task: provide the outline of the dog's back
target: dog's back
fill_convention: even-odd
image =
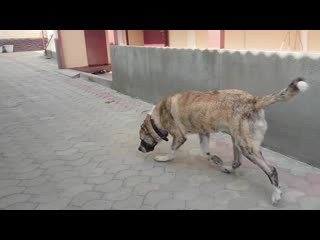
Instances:
[[[177,94],[171,97],[171,112],[176,120],[183,126],[185,132],[192,133],[202,133],[216,131],[227,128],[231,120],[235,118],[235,116],[254,108],[253,102],[255,97],[241,90],[220,90],[218,91],[214,91],[202,92],[194,91]]]
[[[308,85],[301,79],[296,79],[285,89],[276,94],[261,97],[252,95],[247,92],[240,90],[234,89],[200,92],[202,91],[194,91],[179,93],[164,99],[173,117],[185,133],[202,133],[219,131],[228,129],[234,125],[237,125],[243,118],[258,117],[263,114],[263,108],[264,108],[276,102],[287,101],[305,89]]]

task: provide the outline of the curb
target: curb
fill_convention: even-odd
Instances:
[[[113,79],[110,79],[103,77],[98,76],[94,74],[89,73],[79,72],[80,74],[80,78],[93,82],[97,83],[106,87],[111,88],[112,80]]]
[[[85,80],[99,84],[106,87],[111,88],[112,80],[113,79],[98,76],[98,75],[93,74],[74,70],[66,69],[62,69],[64,70],[58,70],[59,73],[68,77],[73,78],[71,79],[81,78]]]

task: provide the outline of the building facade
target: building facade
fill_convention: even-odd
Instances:
[[[75,69],[90,72],[102,69],[110,71],[112,60],[110,54],[110,44],[120,45],[154,47],[186,48],[207,49],[221,49],[244,50],[267,51],[298,51],[316,53],[320,51],[320,30],[54,30],[54,39],[59,67]]]

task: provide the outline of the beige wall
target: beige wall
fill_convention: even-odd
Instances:
[[[316,51],[320,51],[320,30],[309,30],[308,33],[308,51],[312,52]]]
[[[188,45],[188,30],[169,30],[169,47],[182,48],[186,48]]]
[[[245,49],[245,31],[243,30],[225,30],[225,48],[228,49]]]
[[[169,30],[169,47],[184,48],[194,48],[192,47],[201,48],[207,48],[208,46],[208,31],[206,30]],[[143,30],[128,30],[129,45],[139,46],[143,46],[144,44]],[[125,35],[122,30],[118,30],[118,37],[123,38],[123,42],[125,42]],[[119,41],[119,45],[121,45],[121,39]],[[122,34],[122,36],[119,35]]]
[[[129,45],[138,46],[143,46],[144,44],[144,37],[143,30],[128,30]]]
[[[279,51],[282,45],[282,50],[287,50],[291,51],[296,50],[302,50],[301,44],[299,38],[299,36],[301,40],[301,33],[294,30],[225,30],[225,49],[244,49],[255,50],[257,49],[262,50],[266,50]]]
[[[196,44],[196,48],[208,48],[208,30],[195,30]]]
[[[0,30],[0,39],[20,38],[42,38],[42,34],[41,31],[43,30]],[[44,30],[43,29],[44,33],[44,37],[46,37],[46,31]]]
[[[208,46],[208,30],[169,30],[169,47],[184,48],[207,48]]]
[[[285,38],[285,36],[288,31],[286,30],[247,30],[245,33],[246,48],[251,49],[255,49],[276,50],[280,50],[281,45]],[[290,48],[292,47],[293,39],[291,39],[291,33],[290,36],[290,42],[288,38],[288,44],[290,43]],[[284,45],[284,47],[288,46],[288,45]]]
[[[82,67],[87,66],[88,66],[87,55],[85,41],[84,30],[61,30],[61,39],[65,62],[66,68]]]
[[[280,51],[280,49],[284,51],[301,51],[305,50],[310,51],[320,51],[320,30],[303,30],[299,31],[293,30],[225,30],[225,49],[238,49],[274,51]],[[169,30],[169,46],[179,48],[208,48],[208,30]],[[196,44],[193,44],[194,40]]]

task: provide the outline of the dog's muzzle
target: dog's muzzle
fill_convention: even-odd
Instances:
[[[144,152],[149,152],[154,150],[155,146],[156,145],[151,145],[142,140],[138,149],[140,151],[146,153]]]

